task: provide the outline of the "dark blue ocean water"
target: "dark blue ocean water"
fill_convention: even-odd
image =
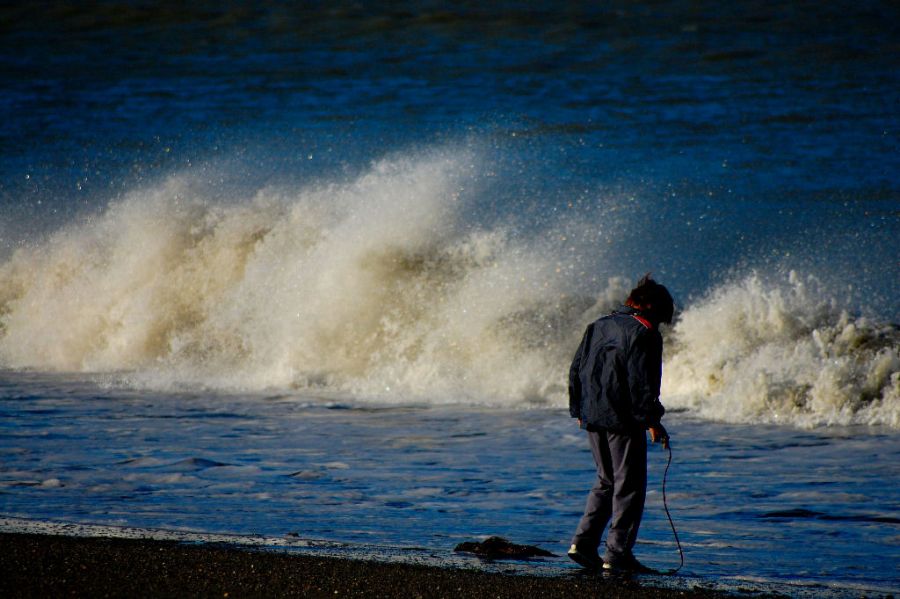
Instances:
[[[0,516],[246,534],[283,534],[291,521],[313,538],[441,549],[469,536],[504,532],[560,550],[576,520],[591,465],[557,462],[588,455],[564,416],[566,367],[585,323],[619,302],[631,281],[651,269],[679,303],[679,320],[666,335],[663,401],[673,410],[682,468],[673,493],[689,545],[690,574],[708,581],[760,581],[846,593],[897,590],[899,491],[893,435],[900,426],[900,69],[900,8],[892,2],[680,2],[554,3],[173,3],[12,4],[0,7],[0,397],[3,420]],[[667,563],[672,549],[657,509],[641,539],[649,562]],[[519,428],[537,444],[519,455]],[[361,443],[349,446],[343,436],[349,427]],[[494,474],[514,467],[514,482]]]
[[[231,541],[278,546],[292,541],[340,542],[344,554],[391,559],[427,556],[431,562],[479,567],[477,560],[462,560],[451,551],[459,543],[495,535],[546,548],[558,557],[508,568],[554,575],[574,575],[579,568],[564,557],[594,475],[587,440],[564,410],[483,408],[417,405],[357,404],[299,395],[164,394],[105,388],[79,377],[6,374],[0,398],[0,457],[0,530],[23,530],[73,534],[72,524],[93,525],[88,534],[160,536],[160,532],[237,535]],[[889,428],[831,427],[808,431],[779,425],[714,424],[679,413],[666,417],[673,440],[673,461],[667,483],[667,500],[686,554],[680,580],[652,577],[645,583],[779,592],[798,597],[855,597],[897,593],[900,552],[900,515],[897,509],[900,443]],[[663,570],[678,566],[679,556],[663,509],[661,480],[667,456],[658,445],[649,447],[648,499],[636,552],[644,563]]]
[[[234,184],[338,177],[390,152],[410,152],[460,139],[493,148],[490,169],[503,175],[493,192],[502,213],[512,203],[539,221],[552,218],[552,207],[628,198],[630,235],[641,240],[623,248],[615,274],[654,269],[683,295],[697,293],[727,270],[753,265],[799,267],[863,288],[858,303],[872,304],[897,319],[898,135],[897,7],[889,2],[794,3],[779,7],[763,2],[629,2],[592,5],[421,2],[286,6],[279,3],[161,3],[101,2],[89,8],[27,4],[3,8],[0,53],[3,123],[0,127],[0,187],[6,251],[34,231],[48,228],[174,170],[213,170],[206,177],[214,184],[226,169]]]

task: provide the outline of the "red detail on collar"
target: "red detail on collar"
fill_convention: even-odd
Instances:
[[[651,322],[644,318],[638,315],[634,314],[632,314],[633,318],[634,318],[639,321],[642,325],[648,329],[653,329]]]

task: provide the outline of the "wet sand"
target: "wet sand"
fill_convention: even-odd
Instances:
[[[191,545],[165,541],[71,537],[27,534],[0,534],[0,596],[5,597],[163,597],[186,596],[221,597],[287,596],[296,597],[470,597],[474,598],[607,597],[617,598],[726,597],[721,593],[700,589],[689,591],[644,586],[641,581],[592,575],[553,577],[502,574],[464,569],[309,556],[216,545]]]

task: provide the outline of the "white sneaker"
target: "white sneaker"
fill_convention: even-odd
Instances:
[[[590,553],[582,551],[573,543],[567,553],[568,557],[586,569],[600,569],[600,567],[604,565],[602,561],[596,553]]]
[[[602,566],[604,570],[616,572],[631,573],[656,574],[658,571],[643,565],[632,555],[621,557],[617,557],[611,558],[608,553],[607,560],[603,562]]]

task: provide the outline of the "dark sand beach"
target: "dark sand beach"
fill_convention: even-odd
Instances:
[[[725,597],[722,593],[701,589],[689,591],[646,586],[638,580],[593,576],[545,577],[482,572],[475,570],[306,556],[217,545],[188,545],[175,542],[100,538],[81,538],[25,534],[0,534],[0,597],[101,597],[124,596],[158,597],[181,596],[238,597],[254,596],[337,597],[573,597],[577,596],[634,598],[679,597]]]

